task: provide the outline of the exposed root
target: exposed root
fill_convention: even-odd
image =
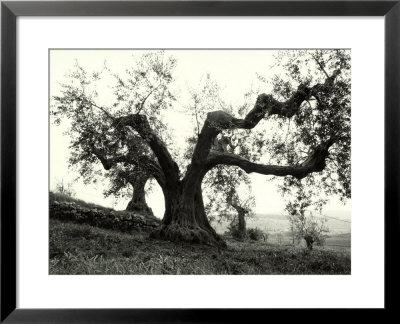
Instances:
[[[225,248],[227,247],[226,243],[219,235],[214,232],[208,231],[199,227],[194,228],[184,227],[176,225],[161,225],[152,232],[150,236],[152,238],[166,240],[174,242],[181,242],[210,245],[211,246],[215,246],[219,248]]]

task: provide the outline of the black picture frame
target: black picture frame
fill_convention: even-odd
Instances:
[[[197,309],[16,309],[16,302],[16,173],[17,158],[16,153],[17,126],[16,121],[16,40],[17,36],[16,19],[20,16],[384,16],[385,22],[385,180],[385,310],[378,310],[378,316],[382,316],[382,311],[395,311],[397,307],[396,296],[399,281],[398,269],[393,265],[398,258],[397,249],[400,225],[399,212],[399,197],[400,113],[400,0],[395,1],[115,1],[2,1],[1,6],[1,318],[1,322],[10,323],[152,323],[199,323],[236,322],[244,316],[251,322],[263,317],[267,320],[273,310],[259,309],[255,310]]]

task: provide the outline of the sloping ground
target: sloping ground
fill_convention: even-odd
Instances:
[[[49,191],[49,199],[50,203],[55,202],[53,201],[62,202],[72,202],[82,207],[88,208],[91,209],[97,209],[107,211],[112,211],[113,209],[105,207],[92,203],[87,202],[85,201],[62,193]]]
[[[175,243],[150,239],[148,233],[134,231],[130,234],[101,229],[82,224],[67,223],[56,220],[50,220],[50,253],[49,268],[50,274],[194,274],[198,275],[203,274],[350,274],[350,254],[315,249],[312,253],[302,248],[287,246],[272,245],[264,242],[239,242],[227,239],[228,249],[222,250],[207,246]]]
[[[85,224],[97,227],[125,232],[131,232],[135,230],[140,230],[149,231],[156,227],[160,224],[160,220],[152,215],[145,214],[141,214],[134,212],[118,211],[91,204],[87,207],[81,204],[82,201],[76,200],[72,198],[67,201],[59,201],[65,197],[50,194],[49,209],[49,214],[51,219],[56,219],[64,221],[74,222],[80,224]]]

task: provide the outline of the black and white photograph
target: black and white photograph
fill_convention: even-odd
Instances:
[[[49,275],[351,275],[351,49],[317,49],[63,49],[49,49]]]

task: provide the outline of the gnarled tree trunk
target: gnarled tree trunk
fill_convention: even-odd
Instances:
[[[150,207],[147,205],[145,197],[145,186],[149,178],[149,177],[144,175],[142,176],[137,176],[134,180],[130,182],[133,188],[133,195],[131,200],[128,204],[126,208],[126,211],[138,212],[140,213],[149,215],[154,216],[152,211]]]
[[[215,231],[211,226],[208,220],[205,212],[201,189],[201,185],[197,183],[195,190],[184,191],[184,182],[181,182],[172,188],[167,189],[163,189],[165,200],[165,213],[161,226],[151,233],[151,237],[155,238],[164,239],[171,241],[179,241],[204,244],[221,247],[226,247],[226,243]]]

